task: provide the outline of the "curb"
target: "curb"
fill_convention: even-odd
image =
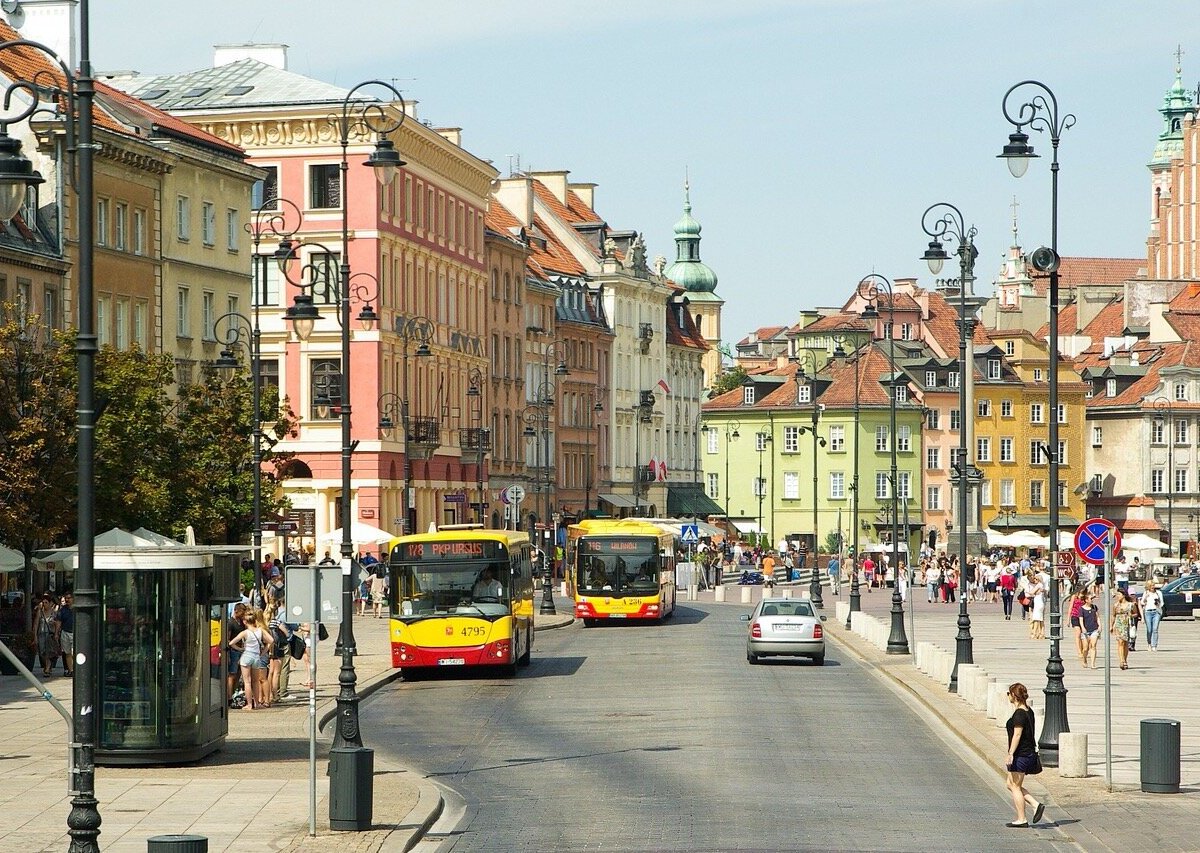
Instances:
[[[445,802],[436,786],[425,778],[417,778],[418,801],[414,806],[385,838],[381,846],[381,850],[399,850],[407,853],[417,846],[443,813]]]

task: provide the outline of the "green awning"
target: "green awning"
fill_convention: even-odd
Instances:
[[[673,518],[692,516],[706,518],[711,515],[717,515],[724,516],[724,509],[709,497],[698,484],[682,486],[669,486],[667,498],[667,515]]]

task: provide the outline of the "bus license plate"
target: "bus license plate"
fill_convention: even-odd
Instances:
[[[610,618],[618,619],[619,618],[626,618],[627,614],[621,613],[614,613],[610,614]]]
[[[438,666],[450,666],[465,665],[465,658],[443,658],[438,661]]]

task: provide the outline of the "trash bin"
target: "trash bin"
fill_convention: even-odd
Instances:
[[[208,840],[206,836],[187,834],[173,834],[150,837],[147,841],[147,847],[148,853],[208,853]]]
[[[1140,767],[1141,791],[1151,793],[1180,793],[1181,730],[1179,721],[1170,719],[1142,719],[1140,725]]]

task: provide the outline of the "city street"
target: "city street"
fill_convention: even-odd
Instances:
[[[825,668],[786,660],[752,667],[745,661],[743,607],[689,603],[663,626],[570,627],[537,635],[533,664],[513,681],[455,672],[386,687],[364,707],[364,721],[380,754],[404,762],[448,790],[446,813],[422,844],[421,850],[983,850],[1075,849],[1052,824],[1031,832],[1004,829],[1012,811],[992,774],[985,780],[949,746],[956,739],[938,735],[855,657],[831,643]]]

